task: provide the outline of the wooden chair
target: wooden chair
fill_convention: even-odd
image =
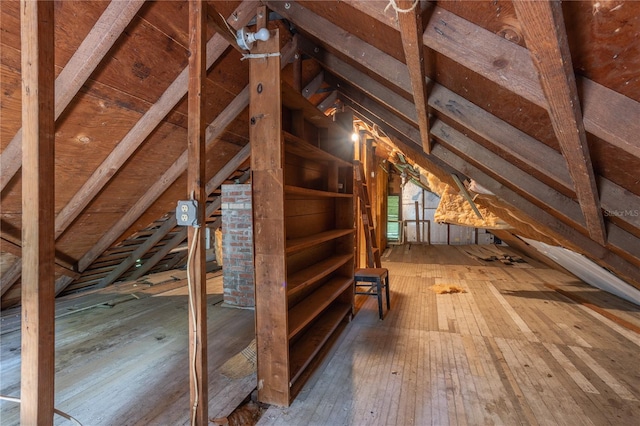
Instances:
[[[355,294],[362,295],[377,296],[378,300],[379,318],[383,320],[382,293],[384,288],[386,295],[386,300],[387,310],[390,310],[390,302],[389,279],[388,269],[384,268],[365,268],[356,270],[355,275]]]

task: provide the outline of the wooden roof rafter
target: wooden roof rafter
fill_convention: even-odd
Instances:
[[[74,97],[96,68],[144,3],[144,0],[128,0],[124,1],[112,1],[55,80],[55,120],[59,118]],[[0,157],[0,193],[21,168],[22,136],[22,130],[20,128]]]
[[[430,153],[430,128],[428,106],[428,90],[426,77],[425,66],[432,70],[433,67],[432,60],[427,59],[425,64],[424,46],[422,41],[423,27],[419,4],[419,0],[399,0],[395,9],[397,13],[398,20],[406,62],[411,82],[413,96],[423,148],[426,153]]]
[[[549,115],[563,154],[566,159],[576,192],[591,238],[602,245],[606,244],[607,238],[603,214],[600,204],[596,179],[590,156],[578,94],[560,2],[553,0],[546,1],[514,1],[515,10],[522,25],[526,43],[534,63],[539,72],[540,82],[546,97]]]
[[[182,154],[131,208],[118,221],[78,262],[78,271],[83,272],[129,228],[187,169],[187,150]],[[225,129],[249,104],[249,89],[247,85],[236,97],[214,120],[206,129],[205,134],[208,147],[215,142]],[[216,179],[209,182],[206,189],[209,194],[220,185],[239,165],[233,159],[216,175]],[[293,56],[296,49],[296,38],[281,49],[282,66],[286,65]],[[240,154],[250,148],[245,148],[236,155]]]

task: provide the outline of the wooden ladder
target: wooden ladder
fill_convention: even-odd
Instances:
[[[365,238],[367,249],[367,268],[381,268],[381,257],[377,241],[375,228],[372,217],[370,200],[365,177],[363,168],[361,163],[357,159],[354,163],[354,170],[357,193],[360,200],[360,211],[362,222],[364,229]]]

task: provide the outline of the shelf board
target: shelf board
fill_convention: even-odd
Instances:
[[[283,131],[285,142],[285,149],[286,151],[301,157],[318,161],[324,161],[335,162],[340,166],[351,167],[352,163],[339,158],[309,143],[303,139],[287,132]]]
[[[353,254],[347,254],[345,255],[338,255],[332,256],[294,274],[292,274],[287,283],[288,289],[288,296],[292,296],[298,293],[314,283],[325,277],[344,265],[354,257]]]
[[[347,235],[354,233],[354,229],[350,228],[351,229],[337,229],[315,234],[305,237],[287,240],[286,245],[286,253],[289,254],[311,247]]]
[[[353,278],[349,277],[335,277],[324,284],[289,310],[289,340],[297,334],[307,325],[311,322],[328,306],[342,293],[350,287],[353,283]]]
[[[342,303],[338,303],[328,308],[322,316],[290,349],[290,387],[296,381],[315,357],[345,316],[351,311],[351,305]]]
[[[285,190],[286,194],[291,195],[299,195],[301,196],[319,198],[317,197],[336,198],[353,198],[353,194],[347,193],[342,193],[318,190],[289,185],[285,185]]]

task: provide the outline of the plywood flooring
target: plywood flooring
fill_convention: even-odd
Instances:
[[[546,282],[595,300],[598,305],[640,326],[640,308],[587,286],[575,279],[534,262],[509,266],[494,262],[477,262],[455,247],[397,246],[385,254],[382,265],[390,269],[392,308],[383,321],[378,320],[374,297],[358,296],[361,308],[327,359],[293,404],[286,409],[270,407],[258,425],[626,425],[636,425],[640,416],[640,336],[546,287]],[[437,295],[428,288],[435,284],[455,284],[466,289],[467,293]],[[434,258],[443,264],[431,264]]]

